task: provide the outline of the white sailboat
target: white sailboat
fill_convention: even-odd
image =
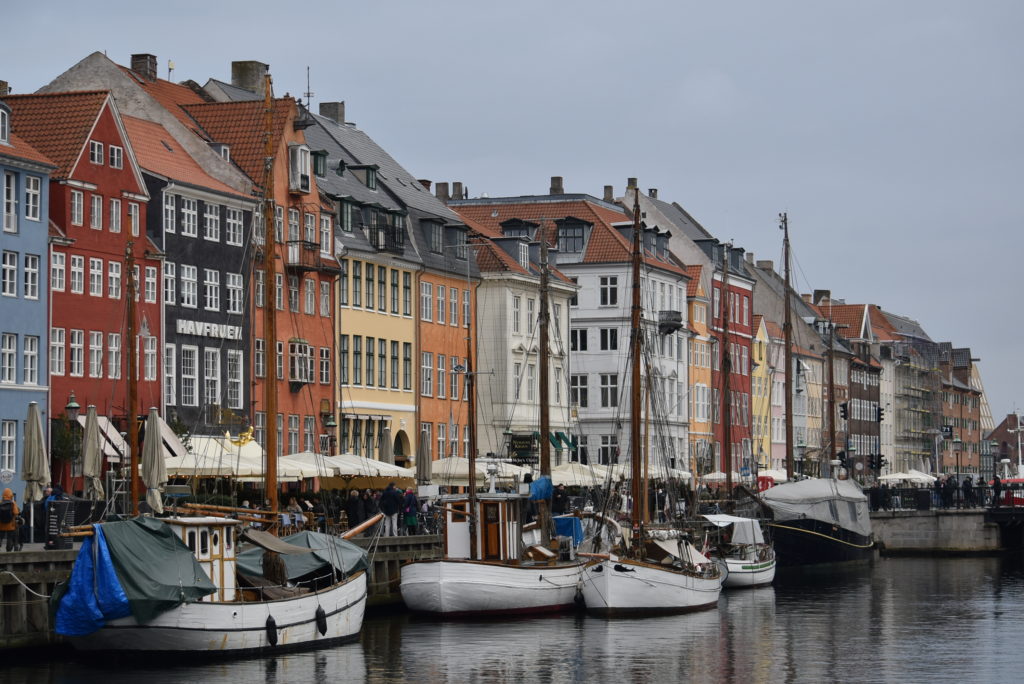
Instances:
[[[753,587],[769,584],[774,580],[776,563],[773,545],[765,540],[760,521],[756,519],[722,514],[709,514],[702,516],[716,526],[732,528],[732,535],[728,543],[719,542],[716,547],[714,557],[726,565],[727,571],[723,586],[727,588]]]
[[[632,262],[631,409],[630,413],[632,490],[631,529],[618,540],[615,548],[608,554],[597,552],[590,555],[594,561],[585,568],[582,592],[587,611],[601,615],[666,613],[706,609],[716,605],[721,591],[722,574],[718,566],[698,551],[683,534],[663,534],[661,539],[655,539],[646,528],[643,500],[642,456],[640,423],[641,415],[641,369],[642,313],[640,292],[641,226],[638,190],[634,208]]]

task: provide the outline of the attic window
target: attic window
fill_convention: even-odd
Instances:
[[[10,126],[9,112],[4,108],[0,106],[0,143],[9,144]]]
[[[443,238],[444,228],[442,224],[436,223],[428,223],[427,225],[430,249],[433,253],[443,253]]]
[[[308,147],[304,145],[291,145],[289,148],[289,190],[293,192],[309,193],[311,188],[310,175],[311,177],[311,153]]]
[[[366,168],[366,185],[368,189],[375,190],[377,189],[377,174],[376,169],[372,168]]]
[[[530,263],[529,256],[529,244],[526,242],[520,242],[518,246],[518,262],[523,268],[529,270]]]
[[[558,227],[558,249],[560,253],[579,253],[583,251],[585,230],[585,227],[582,223],[565,221],[560,223]]]
[[[325,177],[327,168],[327,153],[324,151],[318,151],[313,153],[312,154],[312,158],[314,174],[320,178]]]

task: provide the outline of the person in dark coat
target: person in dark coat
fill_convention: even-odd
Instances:
[[[890,502],[890,492],[887,483],[883,482],[879,489],[880,505],[883,510],[888,510]]]
[[[385,515],[385,519],[384,536],[396,536],[399,534],[398,523],[398,515],[402,506],[403,495],[396,487],[394,482],[390,482],[384,491],[381,495],[379,504],[381,513]]]
[[[364,502],[359,491],[355,489],[352,489],[345,504],[345,510],[348,523],[348,529],[354,529],[366,519]]]
[[[419,502],[412,488],[407,488],[405,492],[402,504],[402,516],[406,534],[411,536],[416,534],[418,524]]]
[[[994,507],[996,508],[1000,507],[1000,496],[1002,488],[1002,483],[998,475],[995,475],[993,481]]]
[[[568,503],[568,496],[566,492],[564,484],[559,484],[554,490],[552,494],[551,511],[553,515],[561,515],[565,513]]]
[[[943,489],[943,507],[948,509],[953,506],[955,491],[958,489],[957,484],[954,478],[950,476],[951,477],[947,477]]]
[[[963,506],[973,508],[974,506],[974,498],[972,478],[968,475],[962,484],[963,502]]]

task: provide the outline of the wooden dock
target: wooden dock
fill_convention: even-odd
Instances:
[[[69,577],[78,549],[44,551],[41,544],[33,544],[18,552],[0,552],[0,650],[40,647],[54,643],[56,638],[50,624],[48,597],[52,594],[56,583]]]

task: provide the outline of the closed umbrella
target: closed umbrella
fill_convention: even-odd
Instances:
[[[51,473],[47,456],[41,416],[37,402],[30,402],[27,415],[22,478],[26,483],[25,500],[29,502],[40,501],[43,497],[43,489],[50,481]]]
[[[151,406],[147,420],[141,455],[141,474],[143,481],[147,488],[146,497],[146,502],[155,514],[163,514],[163,507],[160,492],[167,479],[166,469],[163,452],[159,418],[155,407]]]
[[[105,498],[101,479],[103,454],[101,441],[103,438],[101,434],[95,405],[88,405],[82,447],[82,466],[85,483],[85,498],[95,501]]]

